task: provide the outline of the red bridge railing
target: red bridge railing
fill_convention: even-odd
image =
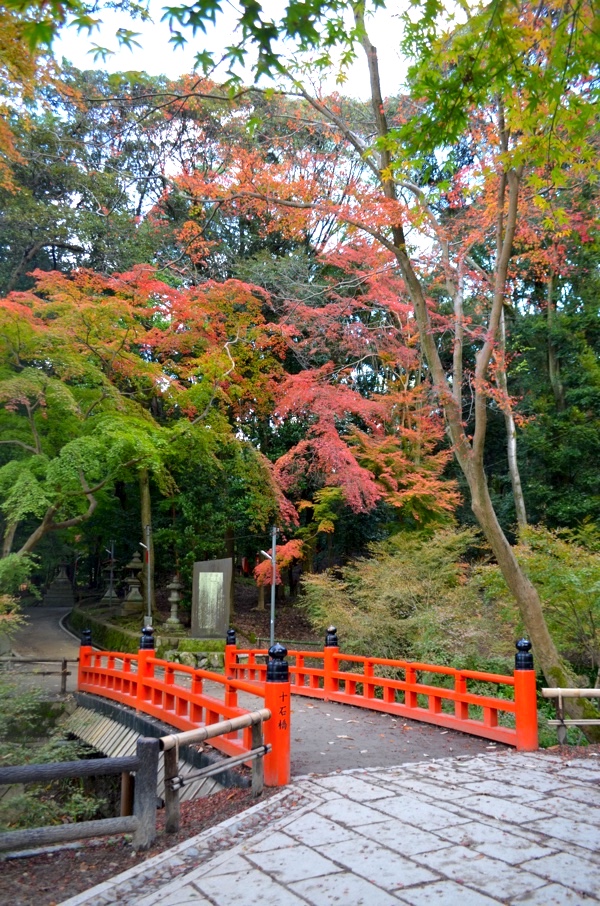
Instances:
[[[287,651],[291,693],[380,711],[457,730],[514,746],[520,751],[532,751],[538,748],[536,682],[529,642],[522,640],[517,644],[516,667],[513,676],[458,669],[429,664],[340,653],[333,626],[322,652],[294,650]],[[255,682],[265,680],[267,649],[241,649],[229,644],[226,648],[225,672],[228,676]],[[503,726],[499,715],[512,715]],[[445,685],[438,685],[431,680],[438,676]],[[501,688],[506,698],[492,692]],[[480,691],[484,683],[491,691]]]
[[[78,690],[107,698],[154,717],[180,730],[191,730],[248,714],[251,710],[238,706],[238,692],[246,692],[260,699],[259,708],[266,707],[279,719],[266,721],[264,728],[264,741],[272,750],[264,759],[265,784],[271,786],[286,785],[290,780],[289,733],[289,682],[266,681],[266,676],[260,681],[250,682],[156,658],[153,647],[152,631],[144,629],[141,646],[137,654],[97,651],[92,648],[90,635],[84,638],[80,651],[78,678]],[[211,739],[211,746],[230,756],[242,755],[252,750],[251,727]],[[283,709],[288,719],[284,723],[279,716]],[[204,688],[211,683],[210,693]]]
[[[282,786],[290,781],[290,739],[291,693],[376,710],[465,732],[513,746],[522,751],[534,751],[538,748],[536,682],[529,641],[518,641],[514,675],[509,676],[392,659],[376,658],[340,653],[334,628],[330,629],[323,652],[289,650],[278,644],[269,649],[237,649],[234,631],[228,632],[224,675],[155,658],[151,629],[144,629],[141,647],[137,654],[93,651],[88,631],[80,650],[78,690],[114,700],[157,718],[183,732],[251,713],[238,704],[238,692],[256,696],[273,717],[265,723],[265,742],[272,747],[264,762],[265,785]],[[251,751],[252,745],[250,728],[213,739],[211,745],[228,755],[237,756]],[[481,683],[494,690],[501,689],[506,697],[481,689]]]

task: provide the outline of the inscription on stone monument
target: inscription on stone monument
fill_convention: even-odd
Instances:
[[[224,638],[229,625],[232,569],[232,558],[194,563],[191,636],[194,638]]]

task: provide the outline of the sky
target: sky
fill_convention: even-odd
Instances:
[[[196,53],[207,48],[216,56],[221,49],[235,42],[235,19],[233,10],[229,8],[218,18],[216,28],[207,24],[207,35],[199,33],[190,39],[185,48],[175,48],[169,42],[170,33],[167,22],[161,22],[163,5],[167,0],[151,0],[152,23],[142,23],[124,15],[105,10],[102,14],[102,27],[89,36],[84,32],[79,33],[74,29],[64,29],[53,47],[57,58],[64,57],[80,69],[105,69],[111,72],[133,70],[175,78],[192,70]],[[377,10],[368,28],[371,40],[379,52],[383,95],[392,95],[400,89],[406,67],[398,49],[400,29],[393,13],[388,10]],[[359,48],[359,57],[352,67],[342,92],[347,95],[366,100],[369,95],[368,75],[363,51]],[[114,33],[120,26],[142,34],[136,39],[142,46],[131,50],[119,47]],[[94,43],[117,50],[106,62],[95,60],[92,51]],[[282,6],[274,0],[264,0],[263,7],[275,17]],[[325,91],[335,90],[336,84],[333,76],[324,87]],[[220,72],[226,78],[223,68],[214,75],[218,82]],[[247,82],[252,79],[248,69]]]

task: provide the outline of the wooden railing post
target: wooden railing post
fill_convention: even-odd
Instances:
[[[325,700],[328,701],[328,693],[332,693],[338,691],[339,685],[338,680],[333,677],[333,672],[337,670],[338,664],[337,657],[339,653],[339,647],[336,627],[330,626],[327,630],[323,653],[324,673],[324,684]]]
[[[177,833],[180,828],[180,811],[179,788],[173,788],[172,780],[178,776],[179,764],[179,746],[177,745],[171,749],[164,751],[164,788],[165,810],[165,829],[166,833]]]
[[[146,699],[144,692],[144,683],[145,679],[151,676],[153,672],[152,665],[148,661],[155,657],[153,631],[152,627],[146,626],[142,630],[137,665],[137,687],[136,691],[137,709],[143,711],[143,704]]]
[[[537,701],[536,678],[531,650],[532,644],[526,639],[520,639],[516,644],[517,652],[515,656],[514,685],[516,733],[517,739],[517,751],[536,751],[538,746]]]
[[[86,629],[82,631],[81,638],[81,642],[79,652],[78,673],[77,688],[80,689],[84,681],[84,672],[90,665],[93,648],[92,649],[91,629]]]
[[[252,793],[255,798],[262,794],[264,785],[264,757],[254,758],[252,765]],[[252,725],[251,730],[251,746],[253,750],[263,745],[263,726],[262,721]]]
[[[149,849],[156,836],[156,820],[158,776],[158,763],[160,744],[158,738],[142,738],[138,739],[136,753],[140,763],[135,775],[134,800],[134,816],[138,821],[138,825],[132,840],[133,847],[136,851]]]
[[[265,707],[271,711],[271,719],[266,722],[264,727],[265,743],[271,746],[271,751],[264,757],[264,781],[267,786],[283,786],[289,783],[291,775],[290,759],[291,703],[289,669],[286,661],[287,649],[278,642],[269,649],[265,690]]]

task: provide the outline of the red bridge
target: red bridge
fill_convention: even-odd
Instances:
[[[323,652],[288,650],[278,644],[269,649],[237,649],[234,632],[228,632],[224,675],[155,658],[152,630],[144,629],[138,654],[94,651],[88,634],[81,646],[78,679],[78,691],[102,696],[159,719],[180,730],[190,730],[247,714],[249,710],[238,705],[238,693],[246,693],[258,698],[257,708],[269,708],[272,718],[265,723],[265,743],[272,747],[264,762],[265,784],[278,787],[290,782],[290,730],[291,694],[347,704],[421,721],[511,745],[522,751],[534,751],[538,748],[537,729],[536,677],[528,641],[518,641],[514,675],[502,675],[392,659],[364,657],[340,652],[334,630],[329,630]],[[212,740],[211,745],[228,755],[240,756],[252,749],[250,727]]]

